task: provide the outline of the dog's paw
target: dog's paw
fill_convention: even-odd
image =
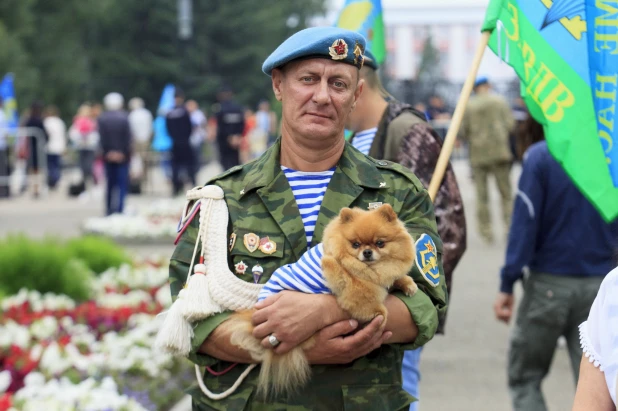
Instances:
[[[418,291],[418,287],[416,283],[412,281],[407,284],[406,285],[403,290],[406,295],[408,296],[412,296]]]

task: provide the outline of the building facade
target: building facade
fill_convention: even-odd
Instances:
[[[386,31],[388,53],[385,68],[387,75],[393,79],[402,81],[416,79],[423,51],[428,38],[430,38],[439,55],[439,63],[437,69],[441,77],[453,84],[462,84],[470,68],[476,48],[481,36],[480,30],[489,0],[382,0],[382,4]],[[509,82],[516,78],[514,71],[497,57],[491,50],[487,49],[478,74],[485,75],[499,83]],[[330,25],[334,24],[345,0],[330,0],[328,13],[320,24]]]

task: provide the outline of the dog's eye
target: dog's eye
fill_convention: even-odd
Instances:
[[[379,248],[383,248],[385,244],[384,241],[380,240],[376,242],[376,246]]]
[[[353,244],[352,242],[352,246],[354,249],[358,249],[360,247],[360,243],[358,242],[354,242]]]

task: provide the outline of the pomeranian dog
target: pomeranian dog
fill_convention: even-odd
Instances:
[[[362,325],[381,314],[384,318],[381,329],[386,325],[387,311],[384,302],[391,288],[399,289],[411,297],[417,290],[417,286],[408,274],[414,264],[415,254],[414,241],[390,205],[385,204],[371,211],[343,208],[339,215],[326,226],[323,237],[324,254],[322,260],[323,276],[340,306]],[[261,367],[256,394],[263,398],[292,392],[306,384],[310,378],[311,369],[304,352],[315,344],[312,337],[286,354],[276,355],[272,349],[265,349],[252,334],[254,328],[250,320],[255,310],[245,310],[234,314],[220,326],[229,333],[232,344],[249,352],[254,360],[261,363]]]

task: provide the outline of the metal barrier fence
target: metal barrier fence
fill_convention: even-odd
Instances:
[[[39,187],[46,186],[48,174],[46,142],[44,133],[37,128],[18,127],[16,131],[14,142],[11,146],[15,148],[10,151],[10,156],[4,159],[0,159],[0,167],[6,167],[12,171],[8,176],[0,171],[0,187],[14,188],[18,191],[26,185],[36,182]],[[149,191],[153,188],[150,176],[151,168],[165,165],[165,154],[148,149],[141,152],[144,168],[143,182],[145,191]],[[38,155],[38,173],[30,173],[31,152],[24,156],[20,156],[21,149],[26,145],[30,151],[33,147],[29,138],[35,138],[37,142],[36,146]],[[451,156],[451,160],[460,160],[468,158],[468,150],[465,143],[458,141]],[[429,122],[443,140],[451,122],[450,120],[434,120]],[[63,169],[76,168],[79,164],[68,164],[64,162]],[[67,147],[68,152],[76,149],[71,147]]]
[[[47,161],[46,142],[45,135],[41,129],[29,127],[18,127],[15,132],[13,145],[14,149],[10,150],[10,156],[7,156],[6,163],[7,170],[13,170],[5,175],[0,174],[0,187],[6,186],[10,188],[13,179],[18,178],[18,162],[24,162],[25,168],[20,184],[29,184],[33,182],[37,183],[40,188],[47,182]],[[36,139],[37,159],[37,173],[29,173],[32,169],[31,165],[32,155],[32,149],[31,138]]]

